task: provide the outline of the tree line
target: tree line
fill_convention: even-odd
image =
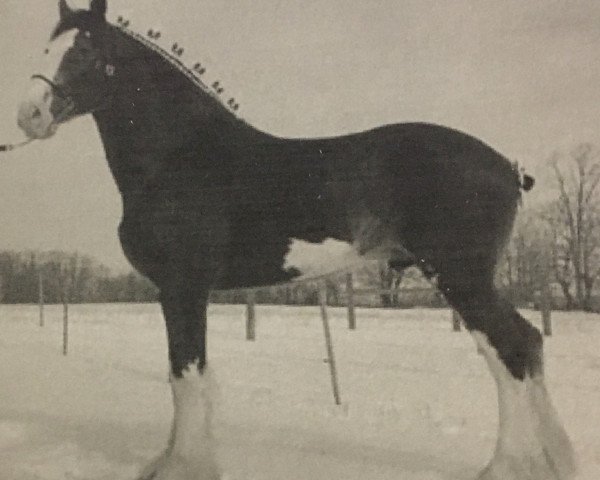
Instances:
[[[35,303],[39,301],[40,289],[45,303],[61,303],[65,300],[70,303],[154,302],[158,300],[158,290],[149,280],[135,272],[114,274],[106,267],[91,257],[74,252],[52,251],[47,252],[35,251],[18,252],[12,251],[0,251],[0,302],[12,304]],[[257,303],[278,304],[315,305],[319,302],[318,291],[322,282],[308,282],[261,289],[254,293]],[[399,274],[389,269],[382,263],[368,266],[355,274],[355,278],[362,287],[389,288],[393,284],[398,285]],[[344,305],[345,275],[336,275],[324,280],[329,304],[334,305]],[[216,291],[210,300],[220,303],[246,303],[247,291]],[[388,306],[411,306],[408,299],[399,300],[399,294],[381,294],[373,301],[366,299],[361,303]],[[411,276],[418,280],[419,275],[415,270]]]
[[[52,251],[48,252],[30,251],[26,252],[0,251],[0,303],[33,303],[38,301],[41,281],[45,303],[61,303],[65,300],[71,303],[147,302],[157,301],[157,290],[149,280],[134,272],[114,274],[106,267],[88,256],[73,252]]]
[[[541,202],[530,202],[530,193],[524,199],[524,205],[520,208],[512,236],[501,257],[497,273],[497,283],[505,295],[518,306],[536,306],[546,297],[555,309],[600,311],[600,154],[596,146],[585,143],[565,153],[555,153],[544,165],[548,180],[538,182],[537,191],[544,197]],[[115,274],[89,256],[64,252],[0,252],[0,301],[7,303],[37,303],[40,277],[43,281],[45,302],[59,303],[65,298],[74,303],[93,302],[152,302],[157,300],[159,292],[151,282],[135,272]],[[356,297],[355,304],[388,307],[439,306],[444,304],[443,298],[433,290],[426,291],[429,284],[415,267],[397,273],[382,262],[371,264],[354,273],[356,288],[374,288],[391,291]],[[295,304],[314,305],[318,303],[318,284],[310,282],[262,289],[255,293],[256,303]],[[335,275],[325,280],[328,302],[333,305],[344,305],[347,285],[345,275]],[[245,303],[247,292],[241,291],[213,292],[212,301],[227,303]]]

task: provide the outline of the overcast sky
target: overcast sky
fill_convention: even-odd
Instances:
[[[345,0],[118,0],[109,2],[109,20],[123,13],[130,19],[132,28],[144,32],[150,27],[162,29],[164,42],[178,41],[186,47],[185,59],[194,64],[197,58],[209,66],[207,79],[220,80],[241,105],[240,114],[253,125],[281,136],[322,136],[355,131],[386,123],[418,120],[445,124],[476,135],[510,158],[520,160],[532,173],[544,176],[541,167],[552,150],[588,140],[600,145],[600,61],[600,3],[596,0],[565,1],[547,0],[376,0],[357,2]],[[125,263],[115,234],[120,214],[120,200],[109,173],[92,119],[83,117],[63,127],[54,138],[0,157],[0,249],[55,248],[90,253],[113,268],[124,269]],[[49,33],[57,18],[57,0],[2,0],[0,7],[0,143],[22,139],[15,123],[17,103],[38,61]],[[73,5],[86,6],[86,0],[72,0]]]

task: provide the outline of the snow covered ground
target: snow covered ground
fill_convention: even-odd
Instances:
[[[344,309],[330,309],[343,405],[337,408],[333,403],[319,312],[316,307],[257,306],[257,342],[245,342],[244,307],[216,305],[210,307],[209,357],[219,385],[216,424],[220,460],[230,480],[356,480],[471,480],[491,456],[496,436],[496,396],[493,382],[469,335],[452,333],[448,310],[358,310],[358,331],[347,331]],[[38,327],[37,307],[0,305],[0,480],[131,480],[145,463],[164,447],[170,426],[171,403],[164,329],[158,305],[85,305],[71,307],[70,355],[62,356],[62,308],[46,306],[46,327]],[[546,342],[548,382],[557,407],[576,446],[583,480],[600,479],[600,316],[553,313],[555,335]],[[528,318],[537,319],[540,314],[526,311]]]

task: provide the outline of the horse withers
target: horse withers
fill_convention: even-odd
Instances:
[[[50,138],[62,123],[89,113],[96,122],[110,168],[123,199],[123,217],[118,231],[125,254],[133,266],[157,285],[167,328],[174,407],[173,430],[165,452],[139,477],[146,480],[214,480],[221,477],[210,430],[211,391],[206,349],[206,310],[210,289],[254,287],[298,280],[347,269],[368,258],[384,259],[396,270],[415,264],[429,277],[435,277],[440,291],[461,315],[490,368],[497,385],[500,417],[497,445],[491,462],[477,477],[482,480],[568,480],[574,473],[573,451],[548,396],[544,382],[542,336],[495,289],[494,274],[499,255],[510,234],[522,190],[531,187],[531,178],[523,182],[516,168],[496,151],[473,137],[445,127],[419,123],[387,125],[359,133],[330,138],[282,138],[260,131],[239,118],[182,61],[179,54],[167,52],[153,41],[129,30],[123,22],[113,26],[105,20],[106,1],[93,0],[88,10],[72,10],[64,0],[59,1],[60,17],[44,53],[44,69],[33,74],[30,93],[21,103],[17,121],[30,139]]]

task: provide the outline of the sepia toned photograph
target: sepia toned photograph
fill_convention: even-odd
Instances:
[[[354,2],[341,0],[2,0],[0,14],[0,480],[595,480],[600,478],[600,204],[600,3],[589,0],[387,0]]]

